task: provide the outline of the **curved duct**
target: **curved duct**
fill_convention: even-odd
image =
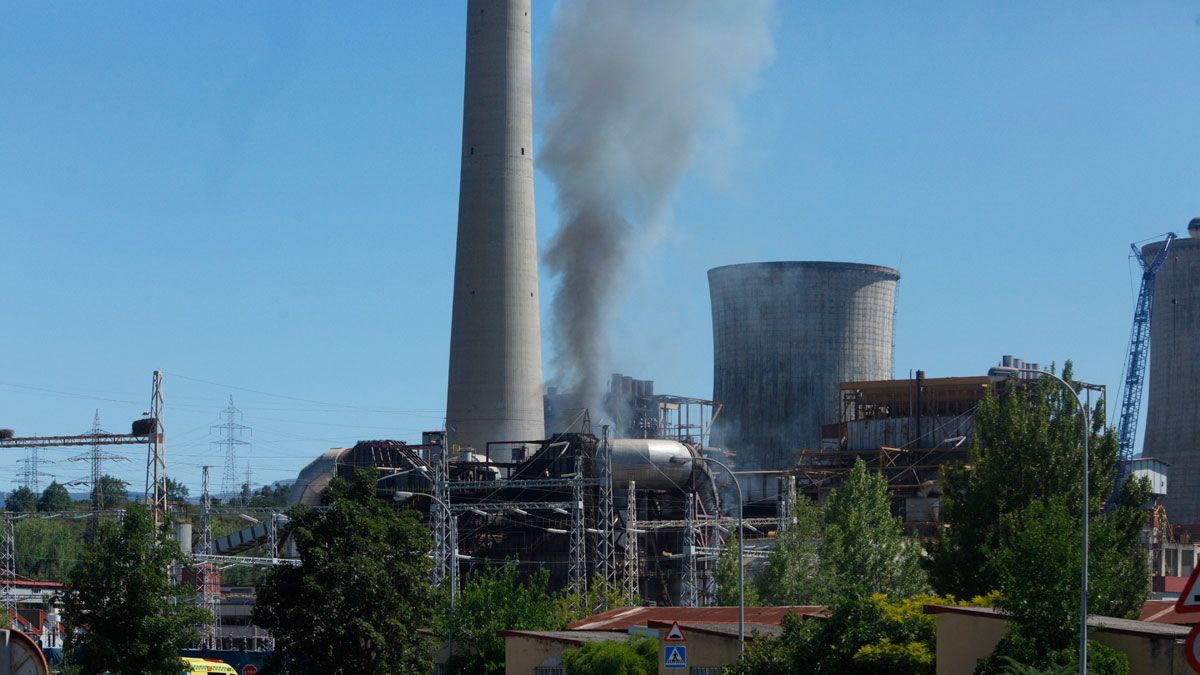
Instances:
[[[304,467],[300,472],[289,493],[288,506],[303,504],[309,506],[319,506],[321,502],[321,493],[336,474],[338,462],[349,452],[350,448],[331,448]]]

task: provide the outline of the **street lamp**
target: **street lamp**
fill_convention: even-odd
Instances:
[[[1023,373],[1034,374],[1055,380],[1071,393],[1084,417],[1082,446],[1083,450],[1082,507],[1082,540],[1081,544],[1082,558],[1080,602],[1080,636],[1079,640],[1080,658],[1079,675],[1086,675],[1087,671],[1088,570],[1089,548],[1089,537],[1088,530],[1090,509],[1089,500],[1089,460],[1088,443],[1090,432],[1090,412],[1074,387],[1060,377],[1050,372],[1032,369],[999,366],[991,368],[988,373],[990,379],[998,381],[1018,378]]]
[[[394,501],[401,502],[416,496],[423,496],[435,501],[444,508],[450,517],[451,534],[451,543],[450,588],[447,615],[447,656],[448,660],[453,656],[453,630],[452,617],[455,604],[457,586],[458,556],[457,518],[446,502],[432,494],[406,491],[397,491],[393,493]]]
[[[731,475],[736,492],[738,505],[738,620],[739,652],[744,651],[744,565],[743,561],[744,549],[744,523],[743,514],[744,506],[739,481],[733,471],[725,464],[715,459],[698,455],[691,459],[695,461],[706,461],[719,466]],[[668,462],[678,464],[690,461],[679,456],[672,456]]]

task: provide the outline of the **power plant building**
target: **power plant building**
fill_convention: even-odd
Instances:
[[[535,440],[544,437],[543,401],[533,176],[531,35],[530,0],[468,0],[461,178],[447,401],[448,443],[485,451],[489,442]],[[499,463],[511,460],[512,443],[492,447],[490,456]]]
[[[1178,238],[1173,241],[1165,261],[1157,274],[1151,321],[1150,355],[1147,411],[1143,456],[1158,459],[1170,465],[1170,491],[1163,500],[1167,515],[1172,523],[1200,523],[1200,238]],[[1143,260],[1150,261],[1165,243],[1157,242],[1142,247]]]
[[[864,264],[825,262],[764,262],[717,267],[709,271],[714,347],[714,401],[721,407],[713,427],[713,445],[735,454],[738,470],[783,471],[794,467],[802,449],[820,447],[822,425],[839,419],[839,383],[890,379],[892,373],[895,296],[899,273],[891,268]],[[748,482],[747,499],[761,499],[777,493],[777,477],[766,475]]]

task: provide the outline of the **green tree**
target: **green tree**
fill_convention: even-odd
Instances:
[[[44,490],[37,504],[37,510],[43,512],[69,511],[72,505],[72,500],[66,488],[56,481],[52,481]]]
[[[801,619],[789,614],[782,623],[783,632],[779,637],[755,636],[731,672],[752,675],[797,672],[824,674],[841,673],[927,675],[934,673],[936,643],[936,626],[934,617],[923,612],[927,604],[988,606],[996,601],[995,594],[965,602],[929,595],[918,595],[902,600],[892,600],[879,593],[866,598],[854,592],[836,597],[830,608],[830,617],[824,620]]]
[[[398,514],[393,507],[376,497],[376,470],[359,470],[352,479],[334,478],[323,492],[324,512],[298,505],[289,512],[293,536],[302,566],[274,566],[258,586],[253,622],[272,632],[276,645],[268,665],[283,672],[415,673],[429,671],[428,643],[418,631],[429,626],[435,595],[427,580],[432,564],[426,556],[433,542],[418,513],[409,509]]]
[[[620,585],[606,583],[603,577],[598,575],[592,577],[586,589],[571,592],[567,589],[562,590],[555,599],[556,615],[563,624],[589,617],[600,611],[606,611],[613,608],[629,606],[629,601]],[[634,598],[634,605],[641,605],[641,598]]]
[[[128,502],[127,482],[109,475],[102,475],[98,481],[98,485],[93,493],[99,497],[101,509],[120,509]]]
[[[1035,383],[1009,383],[982,400],[975,419],[975,437],[967,465],[943,469],[942,515],[947,526],[930,550],[932,577],[938,590],[963,594],[995,589],[1002,593],[1001,607],[1011,614],[1009,633],[979,672],[1004,672],[1008,658],[1031,668],[1060,667],[1077,660],[1077,640],[1081,526],[1084,511],[1089,520],[1089,610],[1093,613],[1136,619],[1146,596],[1149,572],[1139,539],[1147,517],[1142,506],[1150,495],[1147,481],[1127,480],[1114,507],[1105,511],[1103,505],[1111,490],[1118,449],[1113,429],[1105,426],[1103,402],[1097,403],[1089,432],[1089,502],[1084,509],[1081,442],[1085,421],[1072,395],[1059,384],[1045,377]],[[1098,672],[1121,672],[1125,660],[1100,648],[1096,657]],[[1062,377],[1071,382],[1072,368],[1068,361]]]
[[[1073,396],[1048,377],[1031,384],[1007,383],[980,402],[975,417],[975,431],[967,464],[943,468],[943,495],[940,501],[941,516],[946,525],[939,540],[930,548],[932,581],[936,591],[963,596],[979,595],[1000,587],[997,573],[988,565],[999,542],[1002,516],[1020,511],[1033,502],[1059,498],[1066,504],[1081,504],[1082,464],[1080,440],[1085,423]],[[1104,426],[1104,406],[1098,402],[1091,416],[1093,421],[1089,443],[1089,484],[1092,514],[1097,517],[1110,490],[1118,450],[1115,434]],[[1061,374],[1064,380],[1071,382],[1073,367],[1068,360]]]
[[[79,521],[56,519],[22,519],[15,522],[13,528],[17,571],[23,576],[44,581],[65,582],[70,571],[81,558],[84,548],[84,533],[86,525]]]
[[[658,672],[658,643],[654,638],[632,636],[623,641],[608,641],[589,643],[577,648],[566,649],[561,656],[562,663],[568,675],[648,675]]]
[[[463,584],[450,619],[455,648],[449,671],[460,673],[503,673],[505,666],[504,639],[495,634],[500,630],[560,630],[572,619],[562,602],[556,602],[549,590],[549,574],[544,570],[537,570],[524,579],[514,561],[497,567],[476,572]],[[441,635],[446,636],[445,621],[439,617]]]
[[[79,649],[78,664],[84,674],[111,672],[126,675],[137,673],[176,674],[180,668],[178,650],[194,644],[198,638],[197,627],[210,620],[208,613],[188,602],[194,591],[189,585],[175,584],[167,570],[186,562],[179,549],[163,531],[156,533],[149,513],[141,505],[130,505],[121,522],[106,520],[100,523],[95,544],[87,549],[69,576],[64,593],[64,620],[67,636],[66,651],[72,653]]]
[[[739,547],[735,535],[731,533],[725,547],[721,552],[718,558],[714,573],[716,584],[716,605],[723,606],[737,606],[739,602],[739,565],[744,563],[741,559]],[[759,606],[761,603],[758,597],[754,580],[750,575],[749,571],[743,571],[744,579],[743,601],[745,606],[750,607]]]
[[[778,535],[775,547],[770,553],[765,567],[755,579],[758,595],[764,603],[771,605],[808,605],[821,603],[825,598],[820,585],[819,567],[822,517],[821,510],[813,501],[800,495],[792,504],[789,527]]]
[[[26,486],[21,486],[7,495],[5,506],[5,510],[11,512],[28,512],[35,511],[37,507],[37,497],[33,491]]]
[[[892,515],[887,482],[883,476],[868,472],[862,460],[857,459],[845,484],[832,491],[826,503],[824,536],[818,548],[823,583],[832,598],[851,593],[862,595],[877,593],[903,598],[925,591],[928,587],[926,576],[920,565],[920,552],[917,545],[906,541],[900,519]]]
[[[285,484],[275,486],[267,485],[262,486],[250,499],[249,506],[254,507],[260,507],[283,506],[287,504],[290,491],[290,486]]]
[[[169,502],[177,504],[186,504],[189,496],[189,488],[181,482],[168,477],[166,480],[166,488],[167,498]]]

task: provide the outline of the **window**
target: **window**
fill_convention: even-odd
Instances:
[[[534,671],[535,675],[566,675],[566,672],[564,668],[560,666],[555,666],[551,667],[536,667]]]
[[[691,675],[719,675],[723,669],[723,667],[692,667],[689,671]]]

